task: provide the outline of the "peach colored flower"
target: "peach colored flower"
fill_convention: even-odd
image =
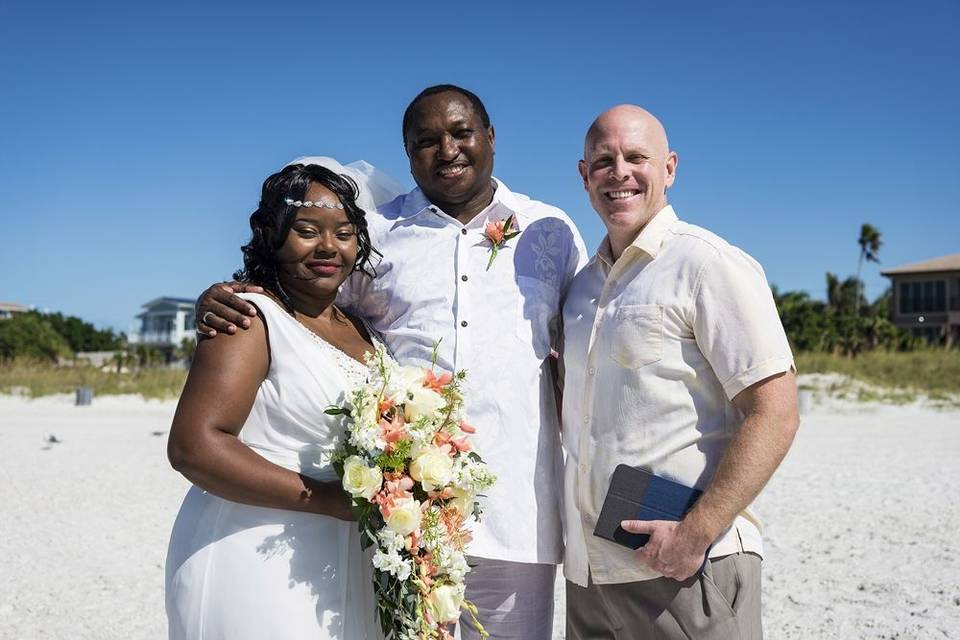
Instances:
[[[380,401],[379,406],[379,411],[381,415],[385,414],[391,409],[395,406],[395,401],[389,398],[385,398]]]
[[[457,452],[466,452],[471,450],[471,446],[467,440],[466,435],[455,440],[448,432],[441,430],[434,437],[434,444],[444,450],[449,455],[453,456]]]
[[[415,482],[408,476],[401,473],[387,472],[383,474],[384,482],[383,489],[370,500],[379,506],[381,514],[385,519],[389,518],[392,511],[400,502],[412,498],[412,490]]]
[[[504,221],[498,219],[486,223],[485,228],[485,235],[493,244],[501,244],[504,238]]]
[[[455,496],[451,487],[446,487],[439,491],[435,490],[428,493],[428,497],[432,500],[443,499],[449,499]]]
[[[379,425],[383,439],[387,443],[385,450],[388,454],[395,449],[395,443],[405,438],[407,434],[403,415],[399,412],[396,412],[393,418],[389,419],[385,417],[380,420]]]
[[[515,215],[512,214],[504,220],[497,218],[488,221],[485,226],[484,236],[491,244],[491,253],[487,268],[489,270],[498,253],[499,249],[505,245],[507,241],[520,234],[520,229],[517,227]]]
[[[424,377],[423,386],[426,388],[432,389],[438,393],[442,393],[444,387],[445,387],[452,382],[453,378],[452,374],[447,372],[442,373],[440,376],[436,376],[432,371],[427,370]]]

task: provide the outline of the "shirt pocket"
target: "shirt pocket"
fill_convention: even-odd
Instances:
[[[625,368],[636,369],[662,360],[663,342],[663,309],[661,305],[648,304],[646,305],[626,305],[618,308],[614,315],[614,325],[611,339],[610,358]]]
[[[516,336],[522,342],[532,347],[537,357],[542,360],[548,357],[552,347],[550,330],[551,324],[558,311],[559,292],[550,284],[537,278],[517,275],[519,297],[516,313]]]

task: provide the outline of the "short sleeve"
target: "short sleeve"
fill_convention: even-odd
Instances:
[[[731,400],[747,387],[773,375],[785,372],[794,368],[791,350],[762,267],[748,255],[735,247],[726,246],[719,249],[701,268],[695,295],[694,338],[721,383],[727,396]]]

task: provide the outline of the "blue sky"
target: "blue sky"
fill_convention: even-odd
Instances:
[[[296,155],[313,154],[368,160],[412,187],[401,143],[400,119],[407,102],[424,86],[449,81],[472,89],[484,99],[497,131],[496,174],[514,190],[561,207],[575,220],[592,250],[603,236],[576,174],[583,132],[598,112],[621,101],[641,104],[662,118],[681,161],[671,199],[682,218],[709,228],[756,256],[781,290],[802,289],[822,298],[826,270],[850,276],[857,268],[859,226],[868,221],[883,232],[882,266],[893,266],[960,251],[960,82],[960,4],[952,0],[918,2],[690,3],[361,3],[297,2],[275,3],[53,3],[12,1],[0,7],[0,299],[74,314],[101,325],[127,330],[140,304],[160,295],[192,296],[236,269],[262,179]],[[868,296],[879,295],[887,285],[874,264],[864,269]]]

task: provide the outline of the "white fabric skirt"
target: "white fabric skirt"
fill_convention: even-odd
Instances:
[[[373,640],[381,637],[372,595],[370,558],[362,552],[355,523],[341,521],[330,517],[291,511],[250,506],[227,501],[192,486],[186,497],[173,528],[166,565],[166,604],[171,640],[261,639],[266,638],[325,640]]]

